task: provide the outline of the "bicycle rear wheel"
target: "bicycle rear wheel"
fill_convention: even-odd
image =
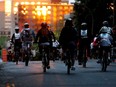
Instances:
[[[72,64],[71,60],[71,56],[70,52],[67,52],[66,56],[67,56],[66,60],[67,64],[67,74],[70,74],[71,66],[71,62]]]
[[[16,65],[18,65],[19,57],[19,52],[17,50],[15,53],[15,59]]]
[[[43,68],[43,72],[46,72],[47,66],[48,64],[47,55],[48,54],[44,53],[42,59]]]
[[[104,73],[107,69],[108,63],[108,54],[105,52],[103,52],[102,65],[102,69],[101,69]]]
[[[67,68],[67,74],[70,74],[71,67],[71,63],[70,59],[68,59]]]
[[[25,59],[25,66],[28,66],[30,57],[30,51],[28,49]]]
[[[83,67],[86,68],[87,57],[86,56],[86,49],[84,47],[83,56]]]

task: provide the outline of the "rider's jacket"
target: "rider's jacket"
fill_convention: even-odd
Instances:
[[[43,31],[41,28],[37,33],[35,40],[35,42],[37,42],[39,38],[39,43],[50,42],[51,44],[52,38],[49,30],[47,28],[47,34],[45,35],[42,33]]]
[[[99,32],[99,35],[105,27],[106,27],[107,31],[108,34],[112,35],[113,33],[112,28],[110,28],[112,27],[102,26]]]
[[[102,33],[98,36],[97,40],[99,41],[99,45],[102,46],[111,46],[112,44],[113,39],[111,35],[107,33]]]
[[[76,47],[76,44],[78,39],[77,38],[77,31],[73,28],[75,27],[70,26],[72,27],[67,26],[69,27],[66,26],[64,27],[63,28],[60,34],[59,41],[60,45],[63,47],[67,47],[69,43],[72,43],[73,47]]]
[[[20,33],[15,33],[15,39],[20,39]]]
[[[15,33],[12,35],[12,39],[10,40],[14,43],[18,43],[21,42],[21,36],[20,31],[19,33]]]

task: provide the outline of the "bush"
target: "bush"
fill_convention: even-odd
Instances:
[[[1,48],[5,48],[6,46],[6,42],[8,39],[9,38],[5,36],[1,36],[0,39],[0,44]]]

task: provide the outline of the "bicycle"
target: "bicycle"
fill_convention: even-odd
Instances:
[[[31,57],[31,46],[29,45],[32,45],[28,43],[27,46],[27,50],[25,60],[25,65],[28,66],[30,57]]]
[[[71,67],[72,65],[72,61],[71,56],[72,58],[71,53],[69,49],[66,49],[66,52],[64,54],[66,58],[65,57],[65,61],[67,68],[67,74],[70,74]]]
[[[24,42],[23,45],[23,55],[24,59],[23,59],[25,63],[25,66],[28,66],[30,57],[31,57],[31,42]]]
[[[109,64],[108,55],[108,51],[105,49],[103,49],[103,54],[101,64],[102,68],[100,69],[104,72],[106,72],[107,68],[107,67]]]
[[[48,48],[50,44],[48,42],[44,42],[46,43],[42,43],[38,45],[42,47],[42,62],[43,68],[43,72],[46,72],[46,70],[48,67],[48,65],[49,61],[47,57],[49,56],[47,52],[49,50],[45,48]]]

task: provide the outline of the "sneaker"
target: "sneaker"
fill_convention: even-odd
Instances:
[[[97,63],[101,63],[102,61],[100,58],[97,62]]]
[[[47,69],[50,69],[50,66],[48,64]]]
[[[75,67],[73,66],[72,65],[71,70],[75,71]]]
[[[81,61],[80,63],[79,61],[78,65],[82,65]]]

